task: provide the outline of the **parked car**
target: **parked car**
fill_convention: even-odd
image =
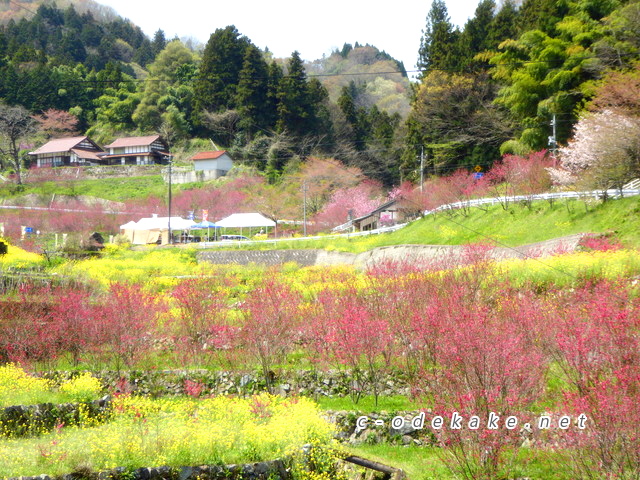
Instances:
[[[250,239],[245,236],[241,235],[221,235],[220,238],[221,241],[247,241]]]

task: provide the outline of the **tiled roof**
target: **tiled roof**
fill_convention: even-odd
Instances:
[[[100,160],[101,157],[97,155],[100,152],[87,150],[85,149],[74,148],[70,150],[75,153],[79,158],[84,159],[96,160]]]
[[[143,146],[150,145],[161,137],[158,135],[154,135],[150,136],[136,137],[131,137],[119,138],[110,144],[105,146],[105,148],[115,148],[124,147],[139,146]]]
[[[48,142],[34,151],[29,153],[34,154],[42,154],[64,152],[70,151],[79,144],[88,138],[85,136],[79,136],[77,137],[70,137],[55,139]]]
[[[192,157],[192,160],[205,160],[216,159],[220,157],[226,153],[225,149],[218,151],[212,151],[200,152],[196,154]]]
[[[171,154],[167,152],[157,151],[152,151],[150,152],[126,153],[107,154],[101,155],[101,158],[111,158],[130,157],[134,157],[138,156],[142,157],[163,155],[170,156]]]

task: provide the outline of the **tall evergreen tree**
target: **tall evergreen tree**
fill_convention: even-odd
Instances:
[[[237,89],[235,101],[237,105],[237,109],[242,118],[240,123],[242,128],[249,133],[251,138],[256,129],[263,129],[271,127],[270,123],[268,104],[268,93],[269,86],[268,67],[262,56],[260,50],[251,44],[246,50],[243,67],[239,74],[239,81]]]
[[[329,99],[329,95],[327,90],[321,82],[316,78],[312,78],[308,82],[307,86],[309,94],[309,100],[312,113],[311,119],[309,127],[313,135],[322,136],[325,144],[333,142],[333,128],[330,111],[328,107]]]
[[[460,36],[458,52],[459,51],[461,55],[460,62],[463,69],[473,66],[477,66],[474,60],[475,55],[490,48],[488,37],[490,26],[493,19],[496,6],[494,0],[482,0],[476,9],[474,18],[470,19],[466,24],[463,32]]]
[[[454,62],[453,57],[453,49],[458,33],[450,22],[447,8],[444,0],[433,0],[431,8],[427,16],[427,22],[421,40],[417,65],[422,72],[421,76],[426,75],[430,69],[449,69]]]
[[[200,113],[207,111],[219,112],[229,108],[235,108],[236,93],[240,72],[243,66],[245,53],[251,42],[246,36],[241,36],[235,26],[228,26],[223,29],[217,29],[211,36],[204,50],[198,78],[195,87],[196,111]]]
[[[164,32],[161,28],[155,32],[153,40],[151,44],[152,52],[153,50],[154,57],[158,55],[166,47],[167,43]]]
[[[501,42],[507,39],[515,39],[518,35],[519,10],[513,0],[506,0],[491,22],[487,36],[487,48],[491,50],[495,50]]]
[[[532,30],[540,30],[550,35],[555,34],[555,27],[558,22],[569,13],[569,0],[525,0],[520,9],[520,23],[521,33]]]
[[[348,86],[343,86],[341,95],[338,99],[338,104],[348,123],[351,127],[353,134],[352,141],[355,149],[361,151],[366,148],[366,138],[368,134],[366,110],[356,107],[357,88],[355,82],[351,81]]]
[[[283,75],[282,68],[274,61],[269,65],[268,70],[267,101],[266,109],[267,123],[271,129],[275,127],[278,117],[278,94]]]
[[[288,63],[288,73],[281,79],[278,95],[279,102],[278,107],[278,114],[277,129],[281,132],[286,131],[293,135],[300,136],[310,133],[309,128],[313,114],[312,107],[310,103],[309,94],[307,86],[307,78],[303,63],[298,52],[294,51]]]

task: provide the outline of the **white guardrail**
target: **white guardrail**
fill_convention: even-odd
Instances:
[[[536,200],[567,199],[586,199],[588,198],[601,199],[605,196],[605,191],[600,190],[596,191],[572,192],[562,192],[527,195],[507,196],[473,199],[453,203],[440,206],[432,210],[425,210],[424,216],[446,210],[457,209],[490,204],[490,205],[503,203],[526,202]],[[607,198],[617,198],[635,196],[640,195],[640,188],[638,189],[611,189],[606,191]]]
[[[372,235],[392,232],[400,229],[408,224],[404,223],[388,227],[385,227],[373,230],[357,232],[353,232],[345,234],[338,234],[315,236],[278,238],[265,240],[233,241],[203,242],[197,244],[198,247],[203,248],[210,248],[236,246],[262,244],[275,244],[279,242],[292,242],[320,240],[335,238],[348,238]]]
[[[596,191],[572,192],[564,192],[524,195],[493,197],[456,202],[440,206],[432,210],[425,210],[424,217],[442,211],[486,205],[491,205],[504,203],[525,202],[536,200],[567,199],[585,199],[589,198],[602,199],[606,193],[601,190]],[[405,223],[373,230],[330,235],[272,239],[267,240],[208,242],[202,242],[197,245],[201,248],[208,248],[263,244],[276,244],[280,242],[291,242],[337,238],[348,238],[392,232],[401,229],[408,224]],[[614,198],[636,196],[640,195],[640,188],[626,188],[606,190],[607,197]],[[348,223],[335,228],[350,227]]]

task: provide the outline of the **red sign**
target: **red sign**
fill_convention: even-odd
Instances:
[[[203,221],[207,221],[208,219],[208,210],[202,210],[202,219]]]

